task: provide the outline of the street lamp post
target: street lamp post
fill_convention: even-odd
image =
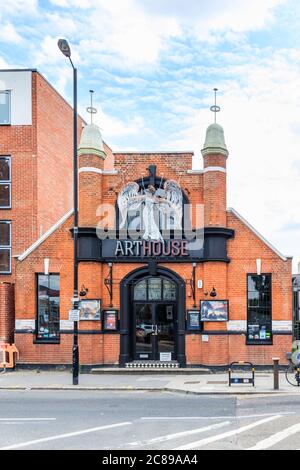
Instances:
[[[74,225],[73,229],[74,249],[74,267],[73,310],[79,310],[78,285],[78,254],[77,250],[78,240],[78,174],[77,133],[77,123],[78,119],[77,114],[77,70],[72,61],[71,56],[71,49],[66,39],[59,39],[58,46],[60,50],[69,60],[73,69],[73,184],[74,206]],[[79,381],[79,357],[78,334],[78,321],[74,321],[73,349],[73,385],[78,385]]]

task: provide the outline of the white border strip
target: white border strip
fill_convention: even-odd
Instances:
[[[231,212],[233,214],[243,223],[265,244],[284,261],[286,261],[290,258],[285,256],[281,253],[269,242],[247,221],[234,209],[233,208],[229,208],[228,207],[227,212]]]
[[[17,331],[21,330],[34,331],[36,326],[35,320],[29,319],[16,319],[15,322],[15,330]]]
[[[79,169],[79,174],[82,173],[86,172],[90,172],[99,174],[104,175],[116,175],[120,172],[117,170],[102,170],[97,168],[91,167],[83,167]]]
[[[272,330],[275,331],[281,331],[292,332],[293,330],[293,326],[292,321],[287,321],[283,320],[279,321],[273,320],[272,323]]]
[[[226,169],[222,167],[214,166],[209,166],[211,167],[206,167],[203,171],[203,173],[212,172],[219,172],[226,173]]]
[[[203,170],[199,170],[201,169],[197,170],[187,170],[187,174],[190,175],[201,175],[203,174]]]
[[[47,231],[33,244],[22,254],[18,257],[18,260],[21,261],[25,260],[30,254],[34,251],[46,240],[73,214],[74,210],[72,209],[66,214],[57,222]]]

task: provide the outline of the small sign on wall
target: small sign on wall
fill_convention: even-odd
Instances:
[[[100,321],[101,317],[101,300],[99,299],[94,300],[86,299],[85,300],[81,300],[79,303],[80,315],[80,320],[83,321]]]
[[[118,310],[114,309],[110,309],[108,310],[104,310],[103,313],[103,330],[106,331],[114,331],[118,330]]]
[[[200,303],[200,313],[202,322],[229,322],[229,304],[228,300],[202,300]]]
[[[171,353],[163,352],[164,353],[160,353],[160,361],[163,362],[171,362],[172,360],[172,355]]]
[[[79,322],[79,310],[70,310],[69,313],[69,321],[72,322]]]
[[[187,330],[190,331],[200,331],[201,329],[200,315],[200,311],[198,310],[188,310],[187,313]]]

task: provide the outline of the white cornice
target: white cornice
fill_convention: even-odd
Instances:
[[[201,169],[197,170],[187,170],[187,174],[192,175],[201,175],[203,174],[203,170],[199,170]]]
[[[226,173],[226,169],[222,167],[216,166],[209,166],[211,167],[206,167],[203,171],[203,173],[212,172],[219,172]]]
[[[83,167],[79,169],[79,174],[81,173],[90,172],[103,175],[108,175],[113,176],[118,174],[120,172],[117,170],[103,170],[93,167]]]
[[[18,257],[18,261],[23,261],[45,241],[62,225],[63,225],[66,220],[73,214],[74,210],[72,209],[66,214],[49,229],[33,244],[22,254]]]
[[[291,257],[285,256],[280,252],[267,240],[245,219],[234,209],[232,208],[228,208],[226,212],[230,212],[234,215],[245,225],[265,244],[279,257],[284,261],[291,259]]]
[[[191,170],[187,170],[187,174],[190,175],[200,175],[204,174],[208,172],[219,172],[226,173],[226,169],[222,167],[218,166],[210,166],[203,169]]]

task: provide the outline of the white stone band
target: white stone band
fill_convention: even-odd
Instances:
[[[292,321],[273,321],[272,324],[272,330],[275,331],[281,331],[292,332]]]
[[[247,330],[247,322],[243,320],[231,320],[233,321],[228,321],[227,326],[227,330],[230,331],[246,332]]]
[[[16,331],[20,330],[33,331],[35,330],[35,320],[26,319],[22,319],[20,320],[16,320],[15,323],[15,329]]]
[[[97,168],[91,167],[83,167],[79,169],[79,175],[80,173],[89,172],[104,175],[112,175],[110,176],[116,175],[118,174],[118,170],[102,170]]]
[[[206,168],[202,171],[205,173],[210,172],[219,172],[226,173],[226,169],[222,167],[214,166],[216,167],[212,166],[211,166]]]

